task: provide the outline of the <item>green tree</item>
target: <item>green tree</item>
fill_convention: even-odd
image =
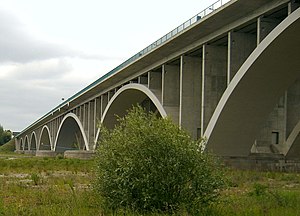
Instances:
[[[10,130],[4,130],[2,125],[0,125],[0,146],[6,143],[12,139],[12,134]]]
[[[198,210],[206,206],[215,201],[218,196],[218,190],[223,184],[222,172],[220,172],[220,167],[216,161],[211,155],[201,152],[200,147],[200,141],[193,141],[190,136],[186,132],[182,130],[169,119],[158,118],[154,113],[147,113],[140,107],[135,107],[123,118],[119,118],[119,125],[114,128],[111,132],[101,126],[101,138],[97,152],[96,163],[96,180],[94,185],[96,191],[100,196],[105,209],[117,210],[122,208],[140,211],[155,211],[172,212],[182,209],[189,211]]]

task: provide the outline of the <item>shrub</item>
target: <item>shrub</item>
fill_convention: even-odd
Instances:
[[[199,145],[200,141],[193,141],[188,134],[177,126],[169,119],[163,119],[158,117],[153,113],[147,113],[140,107],[134,107],[125,117],[117,119],[119,123],[111,132],[101,126],[101,138],[97,152],[96,161],[96,180],[94,186],[95,190],[100,196],[105,209],[110,209],[114,210],[123,208],[138,211],[175,211],[181,209],[196,209],[206,206],[215,201],[218,195],[218,189],[223,185],[222,174],[213,157],[199,150]]]
[[[34,185],[38,185],[41,181],[41,176],[40,175],[36,173],[32,173],[30,177],[33,182]]]
[[[16,140],[12,139],[10,141],[5,144],[1,146],[0,147],[0,152],[14,152],[15,148],[15,141]]]

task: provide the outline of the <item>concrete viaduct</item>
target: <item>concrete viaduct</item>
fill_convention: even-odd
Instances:
[[[92,153],[97,147],[97,141],[99,137],[98,124],[99,122],[112,129],[116,123],[116,115],[123,116],[132,105],[139,104],[147,109],[159,113],[162,117],[169,116],[176,124],[190,132],[193,138],[206,137],[206,148],[222,156],[247,156],[252,153],[279,154],[289,158],[300,158],[300,55],[300,1],[296,0],[220,0],[153,43],[111,71],[65,101],[23,130],[16,138],[16,149],[39,156],[67,152],[71,155]]]

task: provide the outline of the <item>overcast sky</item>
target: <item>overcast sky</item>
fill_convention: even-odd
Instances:
[[[68,98],[80,90],[156,40],[193,16],[214,2],[210,0],[153,0],[149,1],[131,0],[84,0],[0,0],[0,124],[6,129],[20,131],[62,102],[62,98]]]

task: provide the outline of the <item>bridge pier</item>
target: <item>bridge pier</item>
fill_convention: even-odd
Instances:
[[[227,86],[227,43],[225,46],[221,44],[219,45],[203,45],[203,53],[202,58],[203,56],[202,75],[202,107],[201,114],[202,112],[201,124],[202,122],[201,128],[202,130],[201,135],[203,135],[217,105]]]
[[[177,61],[172,64],[164,64],[163,66],[162,81],[162,104],[168,114],[176,124],[179,124],[179,93],[180,71],[180,66],[178,61]]]
[[[196,139],[201,137],[201,133],[201,122],[200,124],[201,116],[201,79],[202,61],[201,57],[197,56],[189,57],[191,56],[181,56],[180,61],[180,104],[179,121],[179,125],[183,128],[191,133],[192,137]]]
[[[160,68],[156,70],[152,70],[149,72],[148,73],[148,87],[155,95],[162,104],[162,76],[163,70],[161,66]]]
[[[232,79],[235,75],[241,66],[249,56],[251,53],[256,47],[256,35],[254,34],[248,33],[234,32],[230,31],[228,34],[228,56],[227,61],[228,59],[227,67],[228,65],[227,72],[227,84],[229,84]]]

